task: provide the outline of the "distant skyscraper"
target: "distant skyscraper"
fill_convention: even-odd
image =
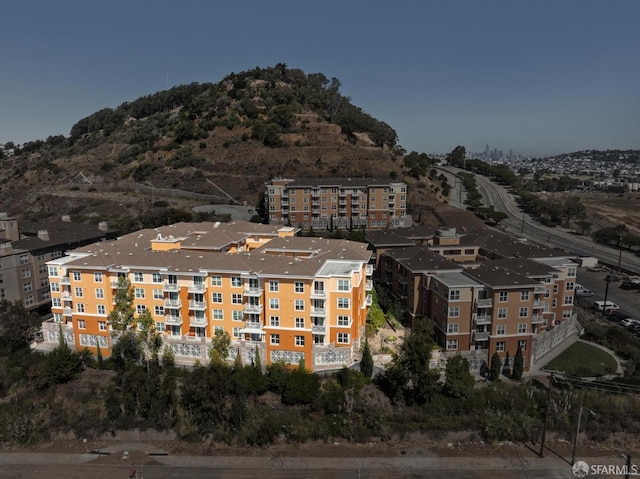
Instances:
[[[485,153],[485,157],[487,160],[490,156],[490,148],[488,144],[486,144]]]

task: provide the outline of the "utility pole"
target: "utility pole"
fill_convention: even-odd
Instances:
[[[622,250],[622,233],[619,237],[618,245],[619,247],[619,252],[618,267],[618,271],[621,272],[621,268]]]
[[[522,218],[521,233],[520,231],[521,235],[522,235],[524,231],[525,219],[525,213],[523,213]]]
[[[605,291],[604,302],[602,310],[601,319],[604,320],[605,312],[607,308],[607,303],[608,293],[610,281],[610,277],[608,275],[606,278],[606,287]]]
[[[545,419],[543,425],[541,441],[539,455],[540,457],[544,457],[544,446],[546,435],[547,425],[550,413],[551,396],[554,378],[553,373],[550,375],[547,402],[545,415]]]
[[[572,453],[571,464],[573,466],[575,462],[575,458],[580,429],[582,413],[583,411],[583,404],[582,406],[583,400],[581,396],[578,418],[576,430],[573,447]]]

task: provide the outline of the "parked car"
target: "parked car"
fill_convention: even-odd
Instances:
[[[604,310],[605,312],[609,310],[617,310],[620,308],[616,304],[610,301],[595,301],[592,307],[595,310],[601,312]]]
[[[618,309],[618,310],[611,309],[606,312],[607,315],[612,321],[619,322],[627,318],[632,319],[630,315],[623,311]]]
[[[614,274],[608,274],[605,279],[606,281],[611,282],[615,282],[620,281],[620,277],[618,275]]]
[[[628,328],[634,325],[640,325],[640,321],[630,318],[625,318],[627,319],[623,319],[620,323],[623,327]]]
[[[580,298],[583,297],[593,297],[595,294],[591,291],[583,287],[581,287],[575,289],[575,296]]]
[[[631,290],[640,289],[640,281],[636,280],[624,280],[620,285],[621,288],[627,290]]]

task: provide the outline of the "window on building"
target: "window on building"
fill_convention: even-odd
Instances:
[[[154,315],[159,316],[163,316],[165,315],[164,306],[159,305],[155,305],[154,308]]]
[[[575,277],[577,272],[577,268],[575,267],[569,267],[568,269],[567,276],[570,277]]]
[[[161,289],[153,289],[153,299],[156,300],[162,300],[164,297],[163,290]]]
[[[233,276],[235,277],[231,277],[231,286],[234,287],[241,287],[242,285],[242,281],[241,277],[237,277]]]
[[[301,347],[305,345],[305,337],[303,336],[298,335],[296,336],[295,337],[295,345],[299,347]]]
[[[212,312],[212,316],[213,320],[223,320],[224,318],[222,309],[213,309]]]
[[[24,302],[26,306],[29,306],[35,303],[34,296],[32,295],[30,295],[25,297]]]
[[[275,280],[270,280],[269,283],[269,291],[272,292],[279,292],[279,281]]]
[[[270,334],[270,344],[275,345],[279,345],[280,343],[280,335],[278,334]]]
[[[27,269],[23,269],[21,272],[21,275],[23,279],[26,279],[31,277],[31,271],[28,267]]]
[[[270,326],[275,327],[279,327],[280,325],[280,317],[278,316],[270,316]]]
[[[571,305],[573,304],[574,296],[565,296],[564,299],[564,305]]]
[[[45,300],[49,300],[50,298],[50,292],[48,291],[43,291],[42,294],[42,299]]]
[[[100,321],[98,322],[99,330],[102,331],[106,331],[107,329],[107,325],[105,321]]]
[[[77,323],[79,329],[86,329],[86,325],[85,320],[78,320]]]
[[[159,321],[155,322],[155,327],[157,332],[162,333],[166,331],[166,324],[162,321]]]
[[[241,328],[237,327],[233,327],[235,328],[232,328],[232,336],[235,338],[239,338],[241,334],[240,332]]]
[[[232,310],[232,320],[235,321],[242,321],[244,316],[242,310]]]
[[[446,343],[446,349],[449,350],[457,350],[458,348],[458,340],[447,340]]]
[[[527,332],[527,323],[519,323],[518,326],[518,334],[526,334]]]
[[[29,292],[33,290],[33,287],[31,282],[28,282],[23,284],[23,291],[25,292]]]
[[[305,327],[305,319],[301,317],[296,317],[295,320],[295,328],[302,329],[306,328]]]
[[[498,341],[496,344],[496,352],[503,352],[505,351],[506,343],[503,341]]]
[[[499,301],[502,302],[507,302],[508,300],[508,292],[504,291],[501,291],[499,294]]]
[[[350,280],[338,280],[338,291],[350,291],[351,289]]]
[[[98,299],[104,299],[105,295],[104,294],[104,289],[102,288],[96,288],[95,291],[95,297]]]
[[[212,295],[212,303],[221,303],[223,302],[222,293],[213,292]]]
[[[270,298],[269,303],[270,309],[274,310],[278,310],[279,308],[279,299],[277,298]]]
[[[449,290],[449,292],[448,299],[451,301],[456,301],[460,300],[460,290]]]
[[[448,323],[447,326],[447,333],[458,333],[459,331],[459,323]]]
[[[234,293],[234,294],[230,295],[232,296],[232,304],[243,304],[242,297],[243,299],[243,295]]]
[[[496,334],[499,335],[505,335],[506,333],[506,326],[505,324],[501,324],[496,326]]]
[[[83,297],[83,288],[79,287],[75,287],[74,290],[74,295],[77,297]]]
[[[47,270],[47,269],[46,265],[40,265],[38,268],[39,275],[40,274],[46,274]]]
[[[295,293],[304,293],[304,282],[296,281],[294,284],[294,289]]]
[[[572,314],[572,310],[568,309],[564,309],[566,310],[563,310],[562,318],[564,319],[568,319],[571,318]]]
[[[529,308],[527,307],[520,307],[519,310],[519,317],[523,318],[524,317],[528,317],[529,312]]]
[[[94,278],[94,282],[100,283],[103,281],[103,277],[102,272],[94,272],[93,274]]]
[[[145,292],[144,288],[135,288],[135,298],[140,299],[144,299],[145,297]]]
[[[81,281],[81,273],[79,271],[74,271],[72,274],[74,282],[75,281]]]
[[[55,292],[59,292],[60,290],[60,284],[58,283],[50,283],[50,287],[51,291]]]
[[[526,351],[527,347],[527,340],[521,340],[518,342],[519,348],[520,346],[521,351]]]
[[[573,291],[575,283],[573,282],[567,282],[565,287],[566,291]]]
[[[219,275],[214,275],[210,277],[210,282],[211,286],[221,286],[222,284],[222,277]]]
[[[343,326],[347,327],[350,326],[351,322],[350,316],[346,315],[338,315],[337,320],[337,325],[339,326]]]
[[[559,286],[556,284],[554,284],[553,293],[556,294],[557,294],[559,290]]]
[[[19,260],[21,265],[29,264],[29,255],[27,254],[22,254],[24,255],[20,255],[20,259]]]
[[[294,305],[295,303],[295,310],[298,311],[304,311],[305,309],[305,301],[301,299],[296,299]]]
[[[337,343],[340,344],[349,344],[350,342],[350,334],[348,333],[337,333]]]
[[[134,282],[143,282],[144,280],[144,274],[141,272],[134,272]]]
[[[350,298],[339,297],[338,299],[337,297],[337,307],[340,309],[350,309]]]
[[[61,307],[61,299],[59,298],[52,298],[52,307]]]
[[[552,302],[552,308],[556,308],[557,306],[557,299],[553,299]]]
[[[528,290],[524,290],[522,291],[521,292],[521,301],[528,301],[530,298],[530,291]]]
[[[224,334],[225,330],[223,326],[214,326],[213,329],[213,337],[218,336],[222,334]]]
[[[139,314],[137,315],[141,315],[147,312],[147,310],[146,305],[143,305],[140,304],[136,305],[136,312]]]
[[[76,306],[76,311],[79,313],[84,313],[85,311],[85,307],[83,303],[77,303]]]
[[[506,319],[507,317],[507,308],[499,308],[498,311],[498,319]]]
[[[460,315],[460,307],[456,307],[458,306],[454,307],[449,307],[447,313],[448,313],[448,317],[459,317]]]
[[[57,277],[58,275],[58,271],[57,267],[53,266],[49,266],[49,276]]]

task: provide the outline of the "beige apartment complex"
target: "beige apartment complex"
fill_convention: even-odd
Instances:
[[[237,221],[230,223],[183,223],[135,232],[112,241],[81,247],[47,263],[51,292],[53,319],[43,324],[44,348],[51,348],[58,344],[61,331],[69,345],[81,350],[86,347],[95,354],[99,345],[103,355],[108,356],[114,340],[107,317],[112,308],[120,277],[127,277],[133,289],[136,315],[149,311],[166,347],[171,349],[178,363],[208,362],[212,337],[219,331],[227,331],[232,340],[229,360],[239,355],[244,364],[250,363],[259,354],[263,364],[282,362],[297,365],[303,359],[307,368],[314,370],[338,369],[359,360],[368,307],[371,303],[372,276],[371,253],[366,244],[348,241],[296,237],[296,228]]]
[[[276,178],[266,185],[266,204],[270,224],[283,224],[305,229],[336,229],[359,228],[376,229],[409,227],[412,223],[411,216],[407,214],[407,185],[401,182],[389,181],[372,178],[316,178],[294,179]]]
[[[532,245],[510,236],[483,230],[462,235],[451,229],[432,229],[421,227],[406,230],[406,235],[381,232],[368,232],[368,241],[376,249],[377,265],[376,277],[403,306],[415,322],[429,317],[434,323],[435,339],[446,354],[468,353],[486,363],[495,351],[504,359],[513,358],[519,346],[524,354],[526,370],[530,367],[533,338],[573,317],[573,303],[577,264],[562,252]]]
[[[40,223],[21,222],[5,213],[0,213],[0,300],[19,301],[28,309],[48,308],[50,304],[50,291],[46,263],[51,260],[62,257],[67,250],[106,239],[112,233],[108,229],[106,223],[101,223],[97,226],[71,222],[68,216],[63,217],[63,221],[51,221]]]

